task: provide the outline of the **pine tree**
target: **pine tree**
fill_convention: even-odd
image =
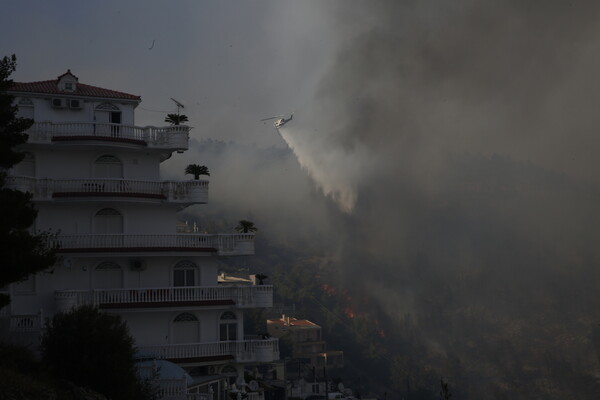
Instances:
[[[49,233],[32,234],[28,231],[38,214],[31,201],[31,194],[6,188],[6,170],[20,162],[24,158],[24,153],[18,151],[18,146],[26,143],[28,136],[25,132],[33,123],[32,119],[16,118],[17,108],[14,104],[14,97],[6,92],[12,87],[12,80],[8,78],[16,68],[16,56],[11,56],[0,59],[0,205],[0,259],[2,263],[0,270],[0,289],[11,283],[27,279],[30,275],[48,268],[56,262],[55,249],[49,245]],[[8,295],[0,293],[0,309],[10,302]]]

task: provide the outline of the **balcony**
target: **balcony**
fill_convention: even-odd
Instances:
[[[269,285],[259,285],[257,286],[215,286],[193,287],[175,287],[120,289],[78,290],[61,290],[55,292],[56,307],[58,312],[66,311],[74,307],[85,305],[93,305],[103,309],[145,308],[215,306],[229,306],[234,305],[240,308],[272,307],[273,287]]]
[[[184,364],[189,363],[223,361],[246,362],[270,362],[279,359],[278,339],[274,338],[267,339],[256,339],[236,341],[228,341],[205,343],[194,343],[174,344],[151,346],[142,346],[138,347],[138,352],[147,356]]]
[[[227,256],[254,255],[254,234],[200,234],[182,233],[180,234],[92,234],[58,235],[54,238],[54,242],[59,248],[58,253],[115,253],[132,252],[136,253],[155,252],[184,253],[194,252],[201,253],[212,253],[212,255]]]
[[[29,136],[29,143],[49,143],[83,141],[94,141],[120,143],[139,145],[152,148],[174,151],[188,150],[188,144],[190,127],[181,125],[165,127],[156,127],[150,126],[142,127],[118,124],[87,122],[63,122],[59,123],[47,122],[36,122],[26,132]]]
[[[208,180],[172,181],[145,181],[122,179],[71,179],[67,180],[41,179],[31,177],[9,176],[6,180],[6,187],[13,189],[33,193],[33,201],[49,201],[55,199],[69,199],[92,198],[115,198],[119,200],[128,199],[152,199],[177,204],[193,204],[208,203]]]
[[[17,315],[10,315],[10,321],[9,328],[10,332],[29,333],[33,332],[35,333],[40,332],[43,327],[43,322],[42,313],[37,314]]]

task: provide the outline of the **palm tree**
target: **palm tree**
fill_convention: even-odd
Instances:
[[[255,232],[258,230],[255,226],[253,222],[245,220],[240,220],[236,228],[234,229],[239,233],[248,233]]]
[[[173,125],[179,125],[184,122],[188,122],[188,118],[186,115],[182,114],[176,114],[172,113],[174,114],[168,114],[164,121],[169,123]]]
[[[264,274],[260,273],[255,275],[256,279],[260,282],[258,282],[259,285],[263,285],[266,278],[268,278],[268,276]]]
[[[193,164],[189,164],[186,168],[185,170],[185,174],[189,174],[194,175],[195,180],[198,180],[200,175],[205,175],[210,176],[210,174],[208,168],[204,165]]]

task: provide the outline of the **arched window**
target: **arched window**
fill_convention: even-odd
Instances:
[[[94,275],[94,287],[98,289],[114,289],[123,287],[123,273],[121,267],[117,264],[113,262],[102,262],[95,268]]]
[[[28,98],[20,98],[17,104],[18,108],[17,116],[21,118],[26,118],[33,119],[34,117],[34,105],[32,101]]]
[[[120,212],[112,208],[103,208],[96,213],[94,217],[94,225],[96,234],[108,234],[123,233],[123,217]]]
[[[189,322],[198,321],[198,318],[194,315],[190,313],[183,313],[178,315],[174,318],[174,322]]]
[[[176,316],[173,320],[173,343],[194,343],[199,341],[199,321],[197,317],[193,314],[189,313],[181,313]]]
[[[120,159],[112,155],[102,155],[95,160],[94,167],[94,176],[97,178],[108,178],[123,179],[123,165]]]
[[[15,166],[15,175],[19,176],[23,176],[32,177],[36,176],[35,169],[35,159],[33,154],[25,151],[23,160]]]
[[[175,266],[173,270],[173,286],[178,287],[193,286],[197,286],[197,280],[198,270],[197,265],[189,261],[179,261]]]
[[[96,122],[100,124],[121,124],[121,112],[119,108],[113,104],[107,103],[102,103],[95,108],[95,112],[94,117]],[[110,134],[110,136],[119,136],[120,131],[118,126],[100,125],[96,127],[96,133],[101,135],[106,134]]]
[[[233,341],[237,340],[237,319],[236,315],[232,312],[226,312],[221,315],[220,320],[220,331],[219,335],[220,337],[220,341]]]

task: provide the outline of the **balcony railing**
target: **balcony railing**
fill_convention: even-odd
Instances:
[[[33,200],[39,201],[50,200],[55,198],[96,197],[141,198],[159,199],[174,203],[206,203],[208,199],[208,180],[172,181],[146,181],[123,179],[71,179],[67,180],[41,179],[30,177],[10,176],[5,179],[7,188],[33,193]]]
[[[43,326],[43,322],[42,313],[37,314],[19,315],[11,315],[10,320],[10,324],[9,328],[11,332],[40,332]]]
[[[200,234],[182,233],[180,234],[94,234],[58,235],[54,238],[54,242],[58,247],[60,252],[80,253],[93,252],[154,252],[158,251],[165,252],[208,252],[220,255],[254,255],[254,234]]]
[[[101,141],[120,142],[144,145],[148,147],[173,150],[188,150],[188,144],[190,127],[182,125],[163,127],[155,127],[151,126],[141,127],[130,125],[88,122],[63,122],[59,123],[47,122],[35,122],[27,132],[29,136],[29,142],[36,143],[45,143],[65,141],[97,140]]]
[[[278,339],[274,338],[255,340],[227,341],[207,343],[195,343],[175,344],[152,346],[144,346],[138,347],[138,351],[146,356],[153,357],[157,359],[175,360],[182,363],[208,361],[218,359],[230,359],[236,362],[271,362],[279,358],[279,354]]]
[[[269,285],[259,285],[255,286],[221,286],[187,287],[174,287],[119,289],[73,290],[63,290],[54,292],[58,311],[66,311],[74,307],[85,305],[94,305],[100,308],[143,308],[212,305],[235,305],[240,308],[261,307],[272,307],[273,287]]]

